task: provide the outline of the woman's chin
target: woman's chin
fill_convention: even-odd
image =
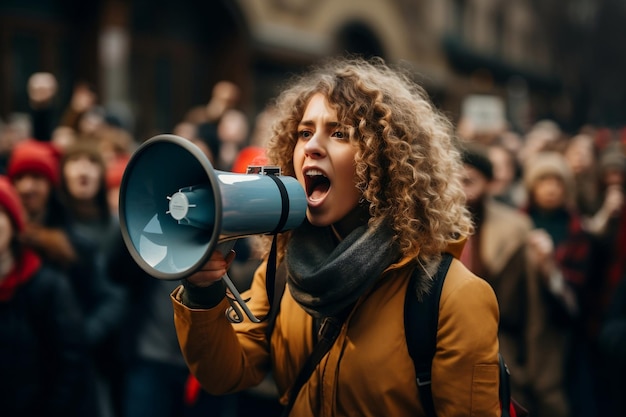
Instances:
[[[306,217],[309,223],[314,226],[319,227],[323,227],[330,226],[331,223],[323,220],[325,219],[321,216],[313,214],[310,210],[307,210],[306,215]]]

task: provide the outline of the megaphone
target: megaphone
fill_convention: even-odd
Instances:
[[[146,272],[157,279],[174,280],[185,278],[205,264],[216,249],[225,253],[231,250],[237,238],[254,235],[279,233],[299,226],[304,219],[307,205],[305,192],[295,178],[281,175],[272,168],[256,174],[233,173],[215,170],[202,150],[190,141],[175,135],[163,134],[151,138],[139,146],[132,155],[125,169],[120,186],[119,215],[123,239],[134,261]],[[232,281],[226,275],[222,278],[233,295],[252,319]]]

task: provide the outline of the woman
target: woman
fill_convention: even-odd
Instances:
[[[72,267],[71,279],[84,314],[87,339],[92,357],[94,390],[94,402],[99,408],[99,415],[107,415],[113,407],[117,407],[109,391],[115,387],[112,381],[120,371],[116,347],[117,339],[127,309],[125,292],[122,286],[115,283],[107,273],[105,266],[109,241],[119,232],[119,224],[108,206],[104,160],[98,149],[93,144],[80,142],[65,150],[60,161],[60,197],[68,216],[67,229],[79,259]]]
[[[18,236],[25,226],[23,209],[18,195],[7,177],[0,176],[0,373],[0,399],[3,415],[12,416],[79,416],[77,401],[84,393],[84,375],[83,370],[86,360],[86,352],[82,317],[73,292],[65,276],[47,267],[33,250],[23,246]]]
[[[525,209],[533,222],[534,228],[529,237],[529,253],[530,261],[539,265],[542,298],[528,306],[529,321],[533,317],[542,319],[533,321],[543,324],[534,328],[530,348],[535,352],[528,355],[536,370],[541,369],[541,378],[538,372],[534,375],[536,388],[534,403],[529,404],[535,415],[566,416],[592,416],[598,408],[594,396],[594,384],[599,381],[590,353],[591,341],[586,328],[594,314],[593,279],[599,270],[597,262],[597,245],[594,239],[582,226],[582,219],[577,209],[573,174],[562,153],[554,151],[541,151],[528,160],[525,166],[524,182],[528,195],[528,203]]]
[[[58,194],[59,178],[58,154],[52,145],[32,140],[26,140],[15,146],[8,163],[7,175],[12,182],[24,207],[26,216],[25,227],[21,234],[21,239],[49,264],[60,269],[66,274],[77,261],[77,254],[67,230],[67,212],[60,202]]]
[[[187,364],[206,390],[215,394],[239,391],[255,385],[271,370],[285,405],[299,371],[312,351],[319,325],[330,318],[343,322],[337,338],[295,397],[289,415],[298,416],[410,416],[423,415],[413,366],[406,347],[403,318],[404,300],[408,291],[426,292],[444,250],[458,258],[465,238],[472,230],[459,177],[462,165],[452,137],[450,123],[435,110],[420,87],[379,60],[354,60],[336,60],[298,79],[277,100],[277,122],[268,149],[268,158],[288,175],[296,177],[307,193],[306,221],[294,231],[280,236],[279,260],[287,264],[287,285],[272,334],[266,335],[268,322],[231,324],[223,315],[228,305],[220,279],[234,257],[215,253],[202,269],[188,277],[172,295],[178,336]],[[437,353],[433,361],[432,394],[438,417],[467,415],[498,416],[498,306],[492,288],[454,259],[445,281],[440,308]],[[265,263],[255,273],[251,289],[244,296],[257,317],[264,317],[270,308],[265,288]],[[408,288],[409,277],[417,267],[423,274],[417,288]]]

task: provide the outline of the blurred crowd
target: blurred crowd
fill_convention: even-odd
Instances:
[[[178,346],[169,295],[179,282],[153,279],[133,261],[122,238],[118,215],[119,188],[126,164],[141,141],[103,107],[94,88],[86,83],[76,83],[70,102],[59,106],[56,78],[50,73],[35,73],[27,83],[30,111],[0,122],[0,233],[0,372],[3,376],[0,399],[18,415],[122,417],[147,416],[216,416],[279,415],[276,393],[270,378],[255,390],[217,398],[204,393],[187,369]],[[620,397],[626,390],[626,207],[623,202],[626,183],[626,131],[588,126],[573,134],[564,133],[554,121],[542,119],[524,133],[506,129],[478,131],[469,120],[459,120],[457,133],[466,169],[465,181],[468,207],[474,216],[477,232],[469,239],[462,260],[471,270],[491,283],[500,303],[501,349],[511,370],[514,395],[537,416],[590,416],[625,413]],[[271,106],[252,118],[240,109],[240,89],[230,81],[219,81],[206,105],[192,108],[170,132],[197,144],[217,170],[245,172],[247,166],[265,164],[264,143],[268,137],[272,116]],[[228,273],[241,291],[246,289],[261,256],[252,237],[236,241],[237,259]]]
[[[277,401],[272,382],[253,391],[214,398],[201,390],[196,380],[190,375],[179,348],[173,322],[173,310],[169,295],[180,282],[154,279],[133,261],[123,239],[118,216],[119,186],[131,155],[141,143],[119,119],[105,111],[93,86],[82,82],[75,84],[70,102],[59,106],[56,77],[51,73],[34,73],[28,80],[29,113],[15,113],[0,123],[0,314],[0,400],[7,415],[16,416],[154,417],[276,415]],[[262,114],[253,125],[237,106],[240,92],[235,84],[225,81],[217,83],[207,105],[192,109],[171,132],[198,145],[216,169],[245,171],[248,164],[264,162],[264,150],[251,139],[257,130],[267,128]],[[261,260],[252,237],[236,241],[237,258],[228,275],[242,291],[249,285],[252,273]],[[13,227],[4,227],[2,212],[10,214],[5,221]]]
[[[538,120],[528,131],[521,134],[505,129],[479,131],[473,128],[470,120],[460,120],[457,131],[466,171],[464,182],[468,207],[474,218],[475,230],[464,249],[462,260],[471,270],[492,284],[500,305],[500,348],[509,366],[514,397],[530,409],[531,415],[550,416],[580,416],[625,415],[626,363],[626,212],[624,197],[626,182],[626,130],[585,126],[573,134],[566,133],[552,120]]]

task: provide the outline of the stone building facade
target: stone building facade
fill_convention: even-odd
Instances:
[[[391,63],[407,67],[424,86],[435,102],[455,121],[459,119],[464,98],[472,94],[495,96],[501,98],[513,127],[521,130],[537,116],[548,113],[566,92],[560,82],[550,51],[550,40],[543,31],[532,0],[219,0],[201,2],[193,0],[96,0],[92,2],[40,0],[6,0],[0,7],[0,88],[0,117],[26,107],[25,87],[28,76],[35,71],[49,71],[58,76],[61,87],[59,103],[68,103],[74,81],[85,78],[96,85],[102,104],[128,122],[140,142],[153,134],[171,130],[190,108],[208,102],[212,86],[220,79],[229,79],[239,84],[243,91],[241,106],[252,118],[280,88],[282,82],[292,74],[326,56],[347,53],[382,56]]]

